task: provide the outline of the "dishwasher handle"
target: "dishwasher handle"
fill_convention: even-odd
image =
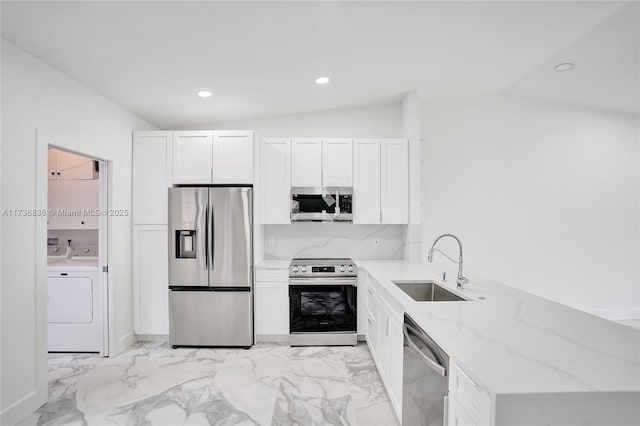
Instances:
[[[403,332],[405,340],[409,347],[414,350],[427,365],[443,377],[447,376],[447,369],[443,366],[433,360],[420,350],[416,344],[414,343],[409,334],[409,331],[411,331],[415,334],[417,334],[417,330],[416,330],[405,323],[403,325]],[[434,353],[427,347],[427,348],[433,357],[437,359]]]

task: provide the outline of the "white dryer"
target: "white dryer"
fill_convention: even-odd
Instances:
[[[48,352],[100,352],[102,337],[102,320],[101,297],[97,256],[74,256],[69,259],[58,257],[49,257],[48,266],[47,295],[48,317]]]

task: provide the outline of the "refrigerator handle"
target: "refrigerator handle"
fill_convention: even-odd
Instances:
[[[215,222],[214,207],[212,204],[210,207],[210,218],[211,222],[210,227],[211,227],[210,234],[211,238],[210,239],[210,244],[209,248],[210,254],[210,264],[209,269],[212,270],[214,269],[215,241]]]
[[[205,224],[204,235],[205,241],[204,248],[205,246],[204,261],[204,267],[206,271],[208,268],[209,251],[208,232],[208,212],[209,208],[208,204],[205,204],[205,211],[204,215],[205,221],[204,219]]]

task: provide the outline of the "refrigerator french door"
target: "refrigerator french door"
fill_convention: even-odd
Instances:
[[[234,346],[247,347],[253,345],[252,200],[252,189],[248,187],[169,187],[169,301],[170,345],[175,346]]]

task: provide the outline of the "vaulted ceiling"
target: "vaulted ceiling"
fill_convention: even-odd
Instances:
[[[61,2],[2,1],[2,37],[83,84],[160,127],[186,127],[217,122],[396,101],[408,90],[419,90],[423,98],[474,96],[509,91],[516,93],[638,113],[638,21],[638,4],[627,2],[528,2],[524,1],[402,2],[199,2],[168,1],[114,2],[109,1]],[[575,62],[573,71],[561,73],[552,70],[556,62]],[[320,87],[313,81],[318,74],[330,75],[331,83]],[[199,89],[210,89],[214,95],[206,100],[195,96]]]

